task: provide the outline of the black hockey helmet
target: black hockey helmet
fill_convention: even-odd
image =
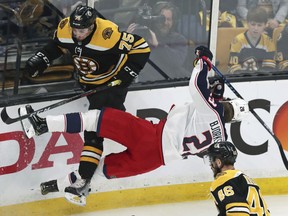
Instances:
[[[222,161],[223,165],[233,165],[235,162],[238,154],[235,146],[230,142],[226,141],[221,141],[223,142],[217,142],[210,145],[207,151],[207,155],[209,158],[211,162],[217,160],[215,159],[219,159]]]
[[[95,21],[96,15],[96,11],[94,8],[82,5],[78,5],[75,10],[71,13],[70,18],[70,26],[73,28],[82,29],[90,27]]]

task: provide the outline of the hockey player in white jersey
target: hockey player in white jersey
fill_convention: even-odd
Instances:
[[[190,155],[196,155],[201,156],[202,152],[206,149],[213,143],[226,140],[227,136],[225,128],[225,124],[233,121],[240,121],[249,111],[248,103],[239,98],[230,100],[215,100],[215,95],[219,96],[209,88],[208,75],[212,65],[211,62],[213,55],[208,48],[201,46],[196,48],[195,52],[197,57],[194,62],[195,67],[192,72],[189,84],[189,90],[193,101],[182,105],[172,106],[166,118],[154,124],[149,121],[134,116],[126,112],[110,108],[105,108],[101,110],[90,110],[84,113],[69,113],[56,116],[49,116],[42,118],[36,115],[29,117],[29,123],[24,131],[27,136],[40,135],[47,132],[54,132],[79,133],[85,131],[96,131],[99,136],[113,140],[128,148],[122,152],[109,154],[104,159],[102,170],[107,179],[120,178],[142,174],[156,169],[174,160],[180,160]],[[65,197],[70,201],[80,205],[85,205],[85,200],[77,201],[79,197],[84,198],[88,193],[89,187],[82,188],[80,184],[76,191],[66,191]],[[41,184],[41,190],[42,194],[59,191],[57,180],[52,180]],[[33,112],[32,107],[28,105],[25,107],[21,107],[20,111],[21,115]],[[71,181],[77,184],[79,177],[76,172],[69,175]]]

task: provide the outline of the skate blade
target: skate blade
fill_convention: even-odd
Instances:
[[[86,197],[82,195],[83,196],[79,196],[74,194],[68,193],[66,191],[65,195],[65,199],[69,202],[75,205],[82,206],[82,207],[86,206]]]
[[[30,123],[28,119],[24,119],[20,121],[22,128],[22,129],[24,132],[27,138],[29,139],[36,135],[35,131],[33,127]],[[20,116],[22,116],[27,114],[26,109],[25,107],[20,107],[18,110],[19,117]]]

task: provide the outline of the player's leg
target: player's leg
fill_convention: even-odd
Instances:
[[[37,115],[34,115],[28,118],[28,121],[22,122],[23,130],[28,138],[30,138],[36,135],[37,136],[47,132],[58,132],[77,133],[85,131],[83,130],[92,131],[96,132],[98,120],[100,114],[100,110],[91,110],[84,113],[70,113],[61,115],[49,116],[49,114],[46,118],[42,118]],[[34,111],[30,105],[25,105],[27,106],[19,108],[19,115],[25,115],[34,112]]]
[[[84,130],[84,146],[81,154],[79,168],[79,173],[82,179],[77,179],[76,182],[65,188],[65,196],[67,200],[74,203],[80,198],[84,196],[85,197],[89,194],[90,182],[99,164],[102,155],[103,149],[103,138],[97,135],[96,130],[97,129],[96,124],[98,121],[95,120],[93,126],[94,130]],[[100,92],[97,94],[90,95],[86,98],[89,100],[89,110],[100,109],[104,107],[112,107],[116,109],[125,109],[123,104],[127,93],[127,89],[114,88],[108,90],[104,92]]]
[[[77,205],[76,201],[80,199],[78,197],[86,196],[89,194],[90,184],[93,175],[97,168],[102,155],[103,149],[103,138],[97,136],[97,132],[92,132],[84,131],[84,146],[81,154],[79,168],[79,173],[82,178],[77,178],[75,182],[65,188],[65,196],[67,200]]]
[[[105,157],[103,172],[107,178],[119,178],[137,175],[151,171],[164,164],[162,149],[162,141],[161,137],[164,121],[160,121],[159,124],[153,124],[146,120],[138,118],[128,113],[113,109],[109,108],[102,111],[101,119],[102,119],[98,125],[98,131],[99,135],[115,141],[127,147],[127,149],[120,153],[113,153]]]

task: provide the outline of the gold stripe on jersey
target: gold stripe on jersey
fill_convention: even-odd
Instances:
[[[81,76],[79,80],[81,82],[79,83],[91,84],[95,84],[97,85],[102,84],[106,82],[116,75],[117,75],[120,70],[122,67],[126,62],[128,58],[128,55],[126,54],[122,54],[120,59],[119,60],[117,64],[113,69],[112,71],[109,71],[105,73],[98,75],[89,74],[85,76]]]
[[[234,73],[241,70],[242,68],[240,64],[235,64],[237,65],[232,65],[229,69],[229,73]]]
[[[151,51],[148,44],[144,39],[145,38],[142,38],[140,39],[134,43],[132,48],[129,52],[129,54],[142,53],[149,53]]]
[[[210,186],[211,191],[213,191],[218,187],[222,185],[226,182],[242,174],[242,172],[237,170],[228,170],[218,174],[215,181],[212,182],[211,187]]]
[[[262,67],[270,67],[271,69],[275,69],[276,67],[276,61],[275,60],[265,59],[264,59],[262,63]]]
[[[279,64],[279,69],[282,70],[287,70],[288,68],[288,60],[284,60],[286,61],[281,61]]]
[[[88,157],[82,157],[81,155],[80,161],[85,162],[89,162],[99,165],[99,160],[94,158]]]
[[[98,165],[101,158],[102,153],[103,151],[97,148],[90,146],[84,146],[81,154],[80,161],[82,161],[94,163]]]
[[[146,49],[148,46],[148,45],[146,41],[145,42],[144,38],[142,38],[140,39],[134,43],[134,44],[132,49],[137,49],[141,47],[142,46],[144,46]]]
[[[83,150],[88,151],[92,151],[98,154],[101,154],[101,156],[103,151],[97,148],[90,146],[85,146],[84,145]]]
[[[226,206],[226,215],[228,216],[232,215],[230,216],[245,216],[250,215],[249,207],[248,203],[236,202],[228,204]]]
[[[145,53],[150,52],[150,48],[146,47],[148,48],[142,49],[138,49],[132,50],[128,53],[130,54],[132,54]]]

